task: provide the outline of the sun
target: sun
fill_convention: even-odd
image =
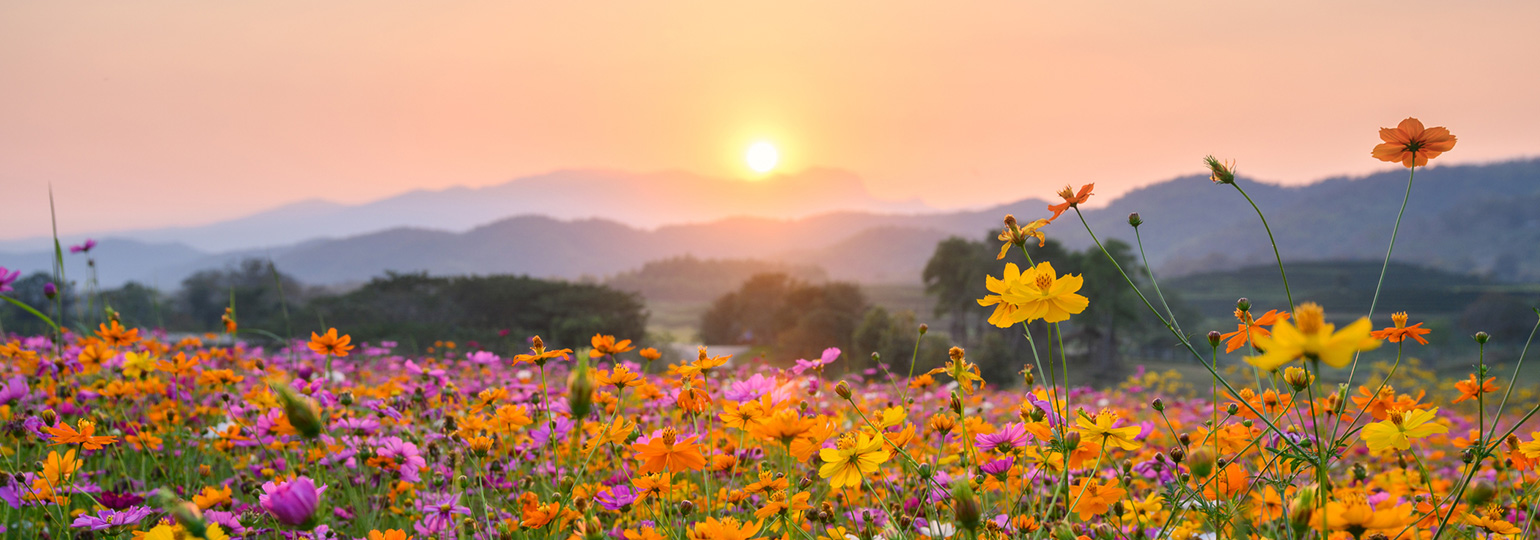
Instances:
[[[779,153],[775,146],[768,142],[761,141],[753,144],[748,148],[744,158],[749,168],[756,173],[761,174],[767,173],[775,168],[779,160]]]

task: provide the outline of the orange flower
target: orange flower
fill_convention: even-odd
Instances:
[[[344,334],[339,337],[336,328],[330,328],[325,335],[319,335],[313,332],[309,347],[318,354],[346,357],[353,348],[350,344],[351,339],[349,335]]]
[[[403,530],[397,529],[390,529],[382,531],[376,529],[369,532],[368,535],[369,540],[411,540],[411,537],[406,534]]]
[[[606,335],[596,334],[591,339],[591,343],[593,347],[589,354],[591,358],[598,358],[608,355],[613,355],[629,351],[634,349],[629,339],[617,341],[614,335]]]
[[[543,366],[546,361],[553,358],[559,358],[564,357],[573,351],[569,349],[546,350],[542,339],[537,335],[532,338],[531,354],[519,354],[514,357],[514,364],[529,363],[533,363],[539,366]]]
[[[1451,403],[1458,403],[1464,401],[1477,399],[1482,394],[1495,392],[1499,389],[1495,382],[1496,377],[1490,377],[1484,382],[1478,382],[1478,377],[1474,374],[1470,374],[1466,380],[1462,380],[1455,383],[1456,387],[1462,394]]]
[[[1400,162],[1406,167],[1425,166],[1429,160],[1451,150],[1456,145],[1456,138],[1444,127],[1424,128],[1423,124],[1415,118],[1406,118],[1395,128],[1381,128],[1379,134],[1384,143],[1375,146],[1370,154],[1377,159],[1388,162]]]
[[[640,470],[643,474],[666,470],[672,472],[687,470],[700,470],[705,467],[706,461],[700,450],[699,437],[694,435],[679,439],[676,431],[672,428],[664,428],[661,432],[643,442],[634,443],[631,447],[637,454],[637,458],[643,461]]]
[[[99,325],[98,336],[100,336],[104,342],[113,347],[126,347],[140,340],[138,329],[125,329],[118,321],[112,320],[109,325],[105,323]]]
[[[1064,212],[1069,209],[1087,201],[1091,194],[1095,183],[1083,185],[1077,194],[1072,188],[1067,186],[1057,194],[1064,199],[1063,203],[1049,206],[1048,210],[1054,213],[1048,220],[1049,222],[1056,220]]]
[[[1421,322],[1407,326],[1408,316],[1405,312],[1397,312],[1391,315],[1394,326],[1371,332],[1371,337],[1385,340],[1392,343],[1399,343],[1409,336],[1423,346],[1429,342],[1421,336],[1430,333],[1430,329],[1421,328]]]
[[[65,444],[81,444],[85,450],[97,450],[117,441],[116,436],[94,436],[95,424],[87,420],[81,419],[77,421],[78,431],[62,421],[57,427],[44,426],[40,429],[49,434],[52,439],[50,446]]]
[[[1221,339],[1227,339],[1226,353],[1231,353],[1259,337],[1269,337],[1272,333],[1262,326],[1270,326],[1278,322],[1287,320],[1290,316],[1287,312],[1280,312],[1276,310],[1270,310],[1260,318],[1253,318],[1250,312],[1236,309],[1234,315],[1240,322],[1237,327],[1237,331],[1221,335]]]

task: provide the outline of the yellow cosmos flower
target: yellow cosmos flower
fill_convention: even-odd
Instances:
[[[1372,327],[1368,317],[1361,318],[1337,332],[1333,324],[1326,323],[1323,308],[1316,303],[1304,303],[1299,306],[1294,315],[1294,322],[1280,321],[1274,326],[1271,336],[1255,336],[1254,343],[1264,354],[1244,358],[1247,362],[1259,368],[1272,371],[1292,361],[1303,358],[1318,360],[1332,367],[1340,368],[1347,367],[1352,361],[1354,352],[1376,349],[1382,342],[1371,337]]]
[[[830,479],[831,485],[834,489],[859,486],[866,475],[875,472],[878,466],[888,460],[892,454],[884,448],[882,440],[863,433],[856,437],[847,434],[839,439],[836,448],[825,448],[820,450],[819,456],[825,462],[819,469],[820,477]]]
[[[1448,432],[1448,428],[1435,422],[1437,407],[1429,409],[1413,409],[1405,411],[1396,410],[1390,411],[1386,420],[1367,425],[1362,431],[1362,437],[1371,451],[1379,451],[1389,448],[1404,450],[1409,449],[1411,439]]]
[[[1118,419],[1118,415],[1109,411],[1102,411],[1093,419],[1083,415],[1076,419],[1077,426],[1081,429],[1084,437],[1093,442],[1098,442],[1104,445],[1110,444],[1128,451],[1136,450],[1142,447],[1142,443],[1132,439],[1140,434],[1141,428],[1137,426],[1113,427]]]
[[[1050,323],[1068,320],[1070,316],[1084,311],[1089,303],[1087,298],[1077,293],[1083,285],[1083,277],[1074,275],[1058,276],[1049,262],[1045,261],[1023,272],[1013,263],[1007,263],[1002,280],[987,275],[986,286],[992,294],[978,301],[981,306],[997,306],[988,321],[998,327],[1007,328],[1017,323],[1042,319]]]

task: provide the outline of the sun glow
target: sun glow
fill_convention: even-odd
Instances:
[[[775,146],[768,142],[761,141],[753,144],[749,147],[745,155],[745,159],[749,168],[756,173],[761,174],[767,173],[775,168],[779,161],[779,153]]]

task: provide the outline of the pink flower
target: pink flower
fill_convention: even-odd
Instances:
[[[796,365],[790,370],[795,374],[801,375],[806,370],[811,369],[817,372],[821,372],[823,366],[831,364],[838,358],[841,353],[840,349],[831,347],[824,350],[819,360],[811,361],[804,359],[800,359],[796,360]]]
[[[312,519],[319,504],[320,497],[327,488],[323,485],[318,488],[311,479],[302,476],[280,484],[268,482],[263,485],[264,494],[259,496],[259,505],[285,526],[311,528],[314,524]]]

